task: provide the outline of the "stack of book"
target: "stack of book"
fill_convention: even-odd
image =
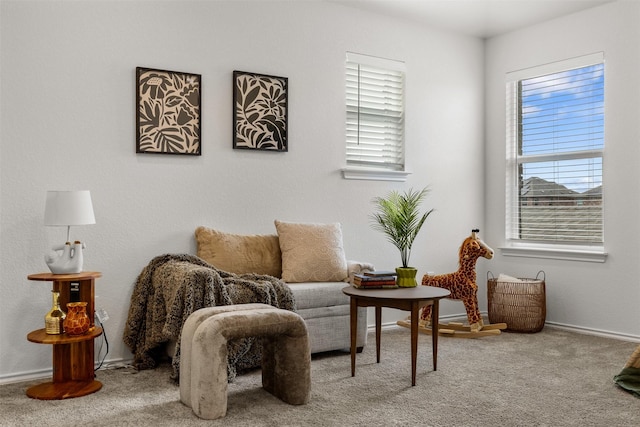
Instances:
[[[354,274],[354,287],[359,288],[374,289],[393,288],[397,288],[395,271],[375,271],[371,272],[366,272],[362,274]]]

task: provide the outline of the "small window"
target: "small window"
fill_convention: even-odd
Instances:
[[[546,244],[600,246],[604,243],[603,222],[603,199],[604,109],[604,61],[601,53],[510,73],[507,80],[507,176],[506,237],[511,241]]]
[[[347,53],[346,66],[346,157],[347,167],[360,167],[391,171],[404,171],[404,83],[405,75],[403,62],[352,53]]]

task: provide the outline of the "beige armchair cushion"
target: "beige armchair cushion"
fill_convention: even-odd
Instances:
[[[347,264],[343,244],[341,225],[337,223],[328,224],[306,223],[296,223],[284,222],[276,220],[275,225],[277,230],[282,258],[282,279],[287,283],[306,282],[321,282],[342,281],[348,278]]]
[[[254,273],[268,275],[280,278],[282,273],[281,253],[277,235],[242,235],[227,233],[201,226],[196,229],[195,234],[197,245],[197,256],[203,259],[217,268],[229,272],[237,274]]]

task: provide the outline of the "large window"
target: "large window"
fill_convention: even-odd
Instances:
[[[602,167],[604,147],[604,70],[603,55],[599,53],[508,74],[507,85],[507,142],[508,148],[506,226],[507,239],[514,241],[545,244],[599,246],[603,245],[603,184]]]
[[[362,167],[393,171],[404,171],[404,63],[355,53],[347,53],[346,64],[346,161],[348,167]]]

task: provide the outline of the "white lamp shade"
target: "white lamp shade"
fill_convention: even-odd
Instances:
[[[95,218],[91,198],[90,191],[86,190],[82,191],[47,191],[44,220],[44,224],[48,226],[69,226],[95,224]]]

